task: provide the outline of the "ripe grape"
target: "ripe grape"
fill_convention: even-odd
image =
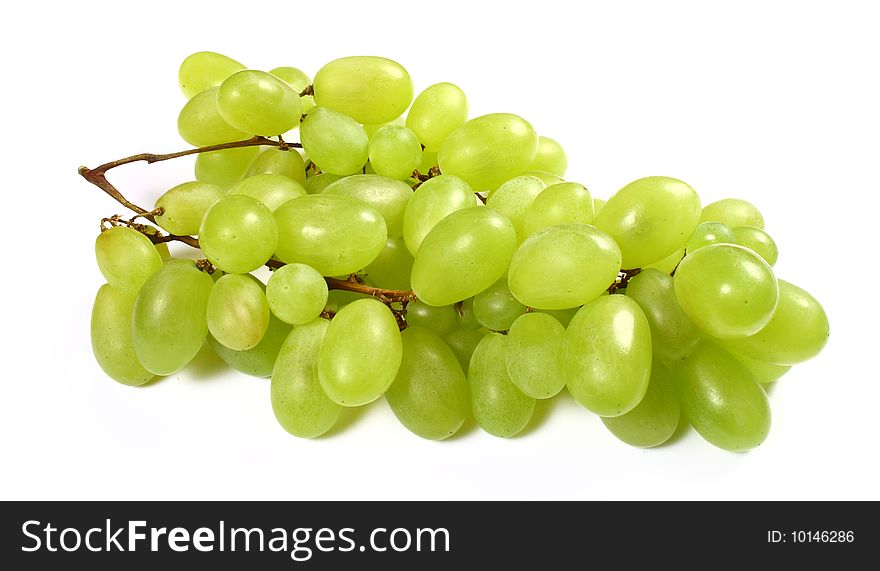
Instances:
[[[420,185],[407,204],[403,221],[403,237],[409,251],[415,256],[423,240],[437,223],[452,213],[462,209],[476,206],[476,198],[471,188],[463,179],[450,175],[441,175],[428,180]]]
[[[581,184],[569,182],[563,182],[549,186],[539,193],[527,208],[522,219],[523,239],[547,227],[562,224],[591,224],[594,217],[594,203],[589,191]]]
[[[413,98],[413,84],[407,71],[398,63],[385,58],[370,56],[354,56],[337,59],[327,64],[319,70],[314,79],[314,95],[316,104],[352,117],[359,123],[377,125],[389,122],[401,115],[409,106]]]
[[[194,146],[205,146],[247,139],[249,134],[232,126],[221,116],[217,102],[218,87],[214,87],[198,93],[185,104],[178,117],[178,132],[185,141]]]
[[[269,305],[260,283],[250,275],[226,274],[216,281],[208,299],[206,318],[210,334],[221,344],[235,351],[244,351],[255,347],[262,339],[269,325],[270,315]]]
[[[750,249],[763,258],[771,267],[774,266],[778,258],[778,249],[772,237],[760,228],[749,226],[734,227],[732,231],[735,237],[735,243]]]
[[[696,228],[686,244],[686,252],[691,253],[700,248],[711,244],[720,243],[738,243],[736,236],[730,228],[724,224],[719,222],[702,222]]]
[[[268,148],[257,155],[247,170],[247,176],[266,174],[281,175],[292,179],[301,185],[305,185],[307,180],[304,159],[300,153],[292,149],[286,151],[276,148]]]
[[[323,195],[346,195],[359,200],[375,208],[382,216],[386,224],[388,238],[399,238],[403,232],[403,223],[404,215],[408,202],[413,195],[412,189],[404,182],[383,176],[372,174],[363,174],[345,177],[327,186],[324,191]]]
[[[536,313],[527,313],[519,317],[510,328],[507,341],[506,360],[507,370],[511,380],[523,393],[533,398],[542,399],[554,396],[566,385],[563,366],[563,345],[565,329],[560,322],[548,314]]]
[[[230,189],[227,195],[245,195],[257,200],[272,212],[288,201],[298,197],[307,195],[306,189],[298,182],[289,177],[279,174],[260,174],[245,178]]]
[[[198,234],[201,222],[209,208],[224,195],[223,189],[215,184],[194,181],[178,185],[167,191],[157,199],[155,207],[163,210],[162,214],[155,216],[156,223],[162,228],[172,234],[181,235]]]
[[[269,324],[263,337],[257,345],[244,351],[238,351],[228,348],[209,335],[209,341],[213,350],[224,362],[234,369],[256,377],[266,377],[270,376],[283,343],[291,331],[291,327],[270,313]]]
[[[362,126],[351,117],[327,108],[319,107],[310,112],[302,124],[300,136],[305,151],[311,159],[322,171],[342,176],[350,175],[360,171],[368,160],[369,140]]]
[[[163,264],[161,256],[150,240],[143,234],[131,228],[116,225],[101,232],[95,240],[95,253],[99,270],[108,283],[121,291],[134,295],[140,290],[142,286]]]
[[[193,53],[183,61],[180,67],[178,77],[181,90],[186,97],[190,98],[208,89],[218,87],[228,77],[234,73],[246,69],[244,65],[224,55],[208,51]]]
[[[565,175],[568,164],[568,159],[564,150],[560,144],[555,140],[549,137],[539,135],[537,152],[528,170],[543,171],[562,177]]]
[[[318,271],[308,265],[296,263],[291,263],[281,267],[273,272],[267,284],[266,293],[268,304],[274,314],[282,320],[293,325],[300,325],[310,322],[319,316],[327,303],[328,295],[327,283]]]
[[[242,195],[228,195],[215,203],[204,216],[199,233],[200,245],[205,255],[215,266],[228,273],[248,273],[262,266],[272,255],[278,243],[279,232],[270,210],[256,199]]]
[[[497,333],[489,333],[480,342],[473,353],[468,374],[471,388],[471,399],[474,418],[479,426],[486,432],[499,437],[508,437],[516,435],[526,427],[534,411],[535,399],[526,395],[517,388],[511,380],[506,367],[506,337]]]
[[[436,153],[448,136],[466,121],[468,113],[468,103],[464,92],[456,85],[449,83],[439,83],[430,86],[420,93],[413,102],[406,117],[406,127],[414,132],[427,151]]]
[[[644,448],[658,446],[669,440],[679,426],[681,411],[671,374],[662,362],[655,360],[652,365],[650,382],[644,396],[637,406],[625,414],[615,417],[602,417],[602,422],[611,433],[622,441],[633,446]]]
[[[155,376],[141,365],[135,352],[132,337],[132,313],[135,300],[134,294],[119,289],[109,284],[104,284],[98,291],[91,314],[91,342],[94,355],[101,368],[110,377],[123,385],[138,386],[150,381]]]
[[[705,222],[710,221],[723,223],[730,228],[734,228],[744,226],[752,226],[760,229],[764,229],[764,220],[759,210],[753,204],[741,199],[730,198],[717,201],[707,205],[702,210],[700,218],[700,222]]]
[[[249,168],[260,153],[259,147],[241,147],[221,150],[198,154],[195,165],[195,177],[198,181],[216,185],[225,190],[230,188],[244,177]]]
[[[226,122],[235,128],[252,135],[272,136],[282,134],[299,125],[302,112],[300,96],[288,83],[269,73],[256,70],[243,70],[235,73],[222,82],[217,93],[217,104],[220,114]]]
[[[419,165],[422,159],[422,148],[418,138],[413,132],[404,126],[387,125],[380,128],[370,137],[369,148],[369,161],[376,174],[399,180],[408,179]]]

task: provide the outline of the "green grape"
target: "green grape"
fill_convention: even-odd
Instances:
[[[508,287],[506,274],[485,290],[473,297],[473,308],[474,316],[480,324],[488,329],[496,331],[507,331],[516,319],[525,313],[526,308],[513,297]]]
[[[723,223],[730,228],[734,228],[744,226],[751,226],[764,229],[764,221],[763,217],[756,207],[747,201],[739,199],[730,198],[720,200],[707,205],[702,210],[700,218],[700,222],[704,222],[711,221]]]
[[[185,141],[194,146],[205,146],[247,139],[248,134],[228,124],[220,114],[217,103],[217,93],[219,89],[215,87],[204,91],[191,98],[183,107],[178,117],[178,132]]]
[[[631,411],[642,400],[649,382],[652,360],[650,327],[644,313],[634,301],[622,295],[611,295],[601,297],[581,308],[567,328],[564,339],[563,361],[566,383],[569,391],[578,403],[600,416],[614,417]]]
[[[99,289],[94,302],[91,317],[91,342],[94,355],[102,370],[114,380],[124,385],[139,386],[151,380],[154,375],[146,370],[139,361],[135,353],[132,340],[132,312],[135,299],[133,293],[127,293],[109,284],[105,284]]]
[[[194,181],[184,183],[176,186],[167,191],[156,200],[155,207],[163,210],[162,214],[155,217],[156,223],[167,232],[177,235],[186,235],[195,234],[199,232],[201,222],[209,208],[225,194],[221,187],[208,183]]]
[[[506,364],[506,340],[503,335],[496,333],[489,333],[480,342],[473,353],[468,373],[471,389],[471,401],[474,418],[479,426],[488,433],[500,437],[508,437],[516,435],[526,427],[534,411],[535,399],[524,394],[514,385],[509,376]]]
[[[288,83],[298,94],[303,92],[312,82],[310,76],[300,69],[293,67],[278,67],[273,69],[268,72]],[[315,106],[314,97],[310,95],[301,96],[302,113],[309,113]]]
[[[400,116],[409,106],[413,98],[413,84],[407,71],[398,63],[384,58],[372,56],[353,56],[335,60],[327,64],[319,70],[314,79],[314,95],[316,104],[345,114],[364,124],[383,124]]]
[[[292,179],[301,185],[306,185],[306,176],[304,159],[300,153],[293,149],[285,151],[277,148],[270,148],[261,152],[251,164],[247,172],[247,176],[251,176],[265,174],[282,175]]]
[[[322,173],[308,178],[305,185],[306,190],[310,194],[320,194],[331,184],[343,178],[343,177],[329,173]]]
[[[677,250],[670,255],[663,259],[654,263],[645,266],[643,269],[656,269],[666,274],[671,274],[677,267],[685,255],[687,247],[683,246],[678,250]]]
[[[413,132],[404,126],[386,125],[377,130],[370,138],[369,147],[369,160],[370,164],[377,174],[391,178],[401,180],[409,178],[421,162],[422,149],[419,140]]]
[[[471,297],[487,288],[504,275],[513,254],[516,238],[515,230],[507,218],[488,207],[474,207],[456,211],[438,222],[423,240],[415,257],[411,279],[413,289],[419,299],[431,305],[439,306],[446,305]]]
[[[826,343],[829,335],[829,323],[824,310],[820,303],[806,291],[784,280],[778,280],[779,294],[778,303],[768,323],[753,335],[740,339],[731,339],[724,343],[725,348],[748,357],[765,362],[786,365],[793,365],[807,360],[819,354]]]
[[[422,160],[418,168],[421,173],[426,173],[433,167],[438,165],[438,153],[431,151],[423,150],[422,156]]]
[[[226,56],[214,52],[204,51],[191,54],[181,64],[178,76],[181,90],[186,97],[190,98],[208,89],[218,87],[228,77],[234,73],[245,69],[244,65]]]
[[[388,237],[393,238],[399,238],[403,232],[403,218],[408,202],[413,195],[413,191],[406,183],[383,176],[360,174],[346,177],[335,182],[326,187],[323,194],[328,195],[336,194],[349,196],[359,200],[375,208],[385,220]]]
[[[230,188],[243,178],[249,167],[259,153],[259,147],[242,147],[202,153],[197,156],[195,164],[195,177],[197,181],[216,185],[225,190]]]
[[[277,357],[284,342],[291,330],[291,326],[270,314],[269,324],[263,337],[257,345],[250,349],[242,351],[236,351],[227,347],[209,335],[209,341],[215,353],[229,366],[248,375],[259,377],[269,377],[272,373]]]
[[[160,243],[155,245],[155,247],[159,254],[163,262],[163,263],[171,258],[170,250],[167,243]]]
[[[299,125],[302,112],[300,96],[288,83],[269,73],[257,70],[244,70],[235,73],[223,81],[217,94],[217,104],[220,114],[227,123],[242,131],[253,135],[272,136],[282,134]]]
[[[147,236],[131,228],[120,226],[115,226],[102,231],[95,240],[95,252],[99,270],[108,283],[123,292],[135,295],[142,286],[163,264],[161,256]]]
[[[472,297],[457,303],[453,306],[459,316],[459,327],[470,330],[471,329],[480,329],[482,326],[476,318],[473,308],[473,297]]]
[[[527,237],[549,226],[564,224],[590,224],[594,216],[594,207],[593,200],[588,190],[581,184],[569,182],[563,182],[548,187],[538,195],[524,213],[523,220],[523,237]]]
[[[677,363],[671,370],[684,416],[704,439],[717,447],[732,451],[745,451],[760,445],[768,434],[771,420],[769,404],[765,393],[752,376],[735,358],[707,340],[703,340],[693,353],[686,359]]]
[[[227,194],[232,195],[244,195],[256,199],[272,212],[288,201],[298,197],[307,195],[306,189],[298,182],[286,176],[278,174],[261,174],[247,177],[230,189]]]
[[[368,160],[369,140],[362,126],[351,117],[324,107],[318,107],[308,114],[301,126],[301,138],[304,150],[313,162],[317,164],[322,171],[343,176],[354,174],[361,170]]]
[[[777,305],[779,290],[776,279],[770,266],[755,253],[741,246],[730,244],[715,244],[701,248],[685,257],[676,271],[674,286],[678,301],[685,313],[695,325],[713,337],[722,338],[744,337],[755,334],[769,322]]]
[[[337,313],[330,324],[319,354],[318,367],[320,383],[330,399],[343,406],[358,406],[369,403],[383,395],[396,377],[402,359],[402,341],[395,318],[387,306],[373,299],[361,299],[348,304]]]
[[[503,183],[527,170],[537,151],[538,138],[532,126],[525,120],[515,115],[502,113],[497,113],[471,119],[450,134],[440,148],[438,158],[440,168],[443,173],[459,176],[465,180],[478,192],[497,188]]]
[[[380,213],[365,203],[349,196],[319,194],[297,198],[282,205],[275,213],[279,234],[276,256],[286,263],[298,262],[310,265],[324,276],[335,276],[346,275],[358,271],[373,262],[386,245],[387,239],[386,225]]]
[[[369,138],[372,139],[373,135],[378,131],[384,127],[389,126],[404,126],[404,119],[401,115],[395,119],[391,121],[385,123],[372,125],[370,124],[364,124],[363,127]],[[369,167],[369,163],[367,166]]]
[[[562,356],[565,328],[552,316],[540,313],[528,313],[519,317],[510,328],[506,344],[506,366],[511,382],[527,396],[538,399],[549,398],[559,393],[565,384]]]
[[[180,370],[194,358],[204,344],[208,332],[206,313],[209,296],[214,283],[209,275],[199,270],[192,260],[173,259],[168,262],[146,282],[137,295],[132,314],[132,341],[136,355],[145,369],[156,375],[170,375]]]
[[[276,419],[286,431],[296,436],[306,438],[315,438],[325,433],[335,425],[342,411],[342,407],[330,400],[319,383],[318,365],[320,352],[330,323],[323,319],[317,319],[307,324],[295,327],[285,341],[278,355],[272,375],[270,392],[272,406]]]
[[[402,358],[396,378],[385,394],[392,411],[401,423],[409,430],[420,437],[431,440],[442,440],[456,433],[462,426],[470,411],[468,382],[453,351],[433,332],[417,327],[408,327],[402,334]]]
[[[791,369],[792,365],[782,365],[761,361],[737,354],[732,351],[729,351],[737,360],[741,364],[752,374],[756,381],[762,384],[767,384],[776,381]]]
[[[202,222],[199,232],[200,246],[205,256],[217,267],[227,273],[248,273],[258,268],[270,259],[278,243],[279,231],[271,211],[253,197],[241,195],[227,195],[215,203],[207,212]]]
[[[537,152],[529,167],[529,170],[549,172],[560,177],[564,177],[568,164],[568,159],[564,150],[560,144],[555,140],[549,137],[539,135]]]
[[[527,176],[531,176],[540,179],[547,187],[564,182],[563,178],[551,173],[544,171],[529,170],[522,173],[522,175]]]
[[[700,337],[699,331],[682,309],[676,297],[673,278],[656,269],[646,269],[629,280],[626,290],[626,295],[637,303],[643,311],[650,325],[652,345],[655,355],[664,360],[673,361],[684,359],[695,349]]]
[[[748,226],[735,227],[732,231],[735,236],[735,243],[741,245],[754,251],[760,256],[772,267],[778,259],[778,249],[776,244],[770,235],[760,228]]]
[[[542,192],[545,188],[544,183],[539,179],[529,176],[518,176],[506,182],[488,195],[487,205],[499,212],[511,221],[516,231],[519,243],[525,238],[524,221],[525,214],[533,202]]]
[[[209,297],[206,312],[206,318],[210,335],[223,345],[236,351],[244,351],[255,347],[262,339],[269,325],[270,317],[270,308],[260,283],[250,275],[226,274],[216,281]]]
[[[594,198],[593,200],[594,212],[596,215],[603,208],[606,203],[606,200],[599,198]]]
[[[415,133],[427,151],[436,152],[452,132],[465,123],[468,113],[468,103],[464,92],[456,85],[444,82],[431,85],[419,94],[414,100],[406,118],[406,126]]]
[[[453,352],[461,365],[463,371],[467,374],[469,370],[469,366],[471,358],[476,348],[485,336],[484,332],[477,329],[456,329],[451,332],[446,334],[443,339]]]
[[[459,316],[453,305],[441,306],[432,306],[417,300],[407,304],[406,322],[410,326],[423,328],[431,331],[437,335],[442,337],[456,330],[459,326]]]
[[[403,237],[409,251],[415,255],[425,237],[438,222],[452,213],[465,208],[476,206],[476,198],[471,188],[463,179],[450,175],[440,175],[421,184],[408,202],[403,221]]]
[[[285,265],[273,272],[267,284],[266,295],[271,312],[285,322],[296,325],[300,325],[310,322],[320,315],[327,303],[328,297],[328,286],[322,275],[315,269],[305,264],[294,263]]]
[[[582,305],[596,298],[615,281],[621,266],[621,253],[614,241],[607,235],[593,226],[577,224],[568,224],[548,227],[531,236],[518,248],[511,261],[508,282],[512,293],[522,303],[533,308],[546,309],[564,309]]]
[[[698,249],[711,244],[720,243],[736,244],[736,238],[732,229],[721,223],[717,222],[702,222],[696,228],[686,244],[686,253],[690,253]]]
[[[369,294],[339,290],[329,290],[328,300],[325,309],[329,310],[333,312],[337,312],[347,305],[355,301],[363,299],[370,299]]]
[[[593,224],[608,234],[618,243],[623,256],[623,267],[629,269],[640,268],[663,259],[685,245],[697,226],[700,215],[700,200],[693,188],[681,181],[672,178],[656,176],[639,179],[627,185],[610,198],[595,216]]]
[[[643,448],[658,446],[668,441],[677,429],[681,416],[680,406],[670,372],[666,368],[660,361],[653,361],[650,382],[644,396],[638,405],[626,414],[611,418],[603,417],[602,422],[615,437],[630,445]]]
[[[532,311],[535,313],[545,314],[553,317],[565,327],[567,327],[576,314],[580,307],[574,307],[558,310],[544,310],[538,309]]]
[[[388,239],[385,247],[373,261],[365,269],[367,276],[376,287],[397,290],[407,290],[411,289],[410,278],[413,262],[413,257],[406,248],[401,238]]]

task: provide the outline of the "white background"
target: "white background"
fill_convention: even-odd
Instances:
[[[393,2],[278,2],[18,3],[2,22],[3,183],[2,376],[0,383],[0,481],[3,498],[276,499],[622,498],[831,498],[878,499],[877,249],[880,140],[879,36],[871,2],[737,2],[724,9],[714,2]],[[669,445],[648,452],[627,447],[607,433],[600,421],[564,397],[541,408],[527,434],[503,441],[474,429],[443,443],[425,442],[401,428],[382,400],[348,416],[342,426],[318,441],[299,440],[282,431],[272,415],[267,381],[227,371],[208,353],[183,372],[139,390],[118,385],[103,375],[91,356],[88,319],[94,294],[102,280],[93,260],[93,243],[100,217],[121,211],[114,202],[76,176],[76,168],[143,151],[164,152],[187,148],[176,133],[176,115],[184,102],[176,81],[178,63],[192,51],[220,51],[258,69],[292,64],[313,73],[325,62],[349,54],[377,54],[398,60],[410,70],[418,90],[440,80],[458,83],[470,97],[473,116],[498,110],[519,113],[568,149],[570,176],[604,198],[631,180],[648,175],[671,175],[693,184],[707,202],[734,195],[758,204],[781,251],[777,274],[806,288],[824,303],[833,329],[824,354],[796,368],[772,389],[773,431],[760,449],[744,454],[722,453],[691,432]],[[190,161],[115,170],[113,180],[137,202],[149,205],[160,192],[192,176]]]

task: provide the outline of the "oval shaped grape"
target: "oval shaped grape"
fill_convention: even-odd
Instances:
[[[266,174],[281,175],[292,179],[301,185],[305,185],[307,181],[305,169],[305,162],[301,154],[295,149],[283,149],[271,147],[259,153],[249,166],[246,176],[252,176]]]
[[[279,174],[261,174],[247,177],[228,190],[228,195],[242,195],[251,197],[263,204],[272,213],[289,200],[307,195],[306,189],[299,183],[289,177]]]
[[[202,51],[190,55],[182,62],[178,73],[179,85],[185,97],[190,98],[207,89],[218,87],[226,78],[235,73],[245,69],[244,65],[224,55],[208,51]]]
[[[211,290],[206,311],[206,317],[209,331],[214,338],[223,345],[236,351],[244,351],[255,347],[262,339],[269,325],[270,311],[263,289],[257,280],[248,275],[226,274],[218,279]]]
[[[315,76],[313,84],[315,104],[346,114],[363,124],[377,125],[389,122],[401,115],[409,106],[413,98],[413,84],[408,72],[399,63],[385,58],[373,56],[351,56],[332,61],[321,68]]]
[[[198,181],[216,185],[225,190],[230,188],[242,179],[259,153],[259,147],[244,147],[238,148],[226,149],[198,154],[195,165],[195,177]]]
[[[549,172],[560,177],[564,177],[568,164],[568,158],[562,146],[555,140],[549,137],[539,135],[538,148],[535,156],[528,170]]]
[[[407,290],[411,289],[410,278],[414,259],[407,249],[402,239],[387,239],[385,248],[379,254],[365,269],[365,273],[371,283],[377,287],[386,289]]]
[[[464,92],[456,85],[444,82],[432,85],[427,88],[418,95],[413,102],[406,117],[406,126],[414,132],[427,151],[436,153],[449,135],[466,121],[468,113],[468,103]]]
[[[99,289],[94,302],[91,317],[91,343],[94,355],[101,368],[110,378],[124,385],[139,386],[150,380],[155,376],[143,367],[138,359],[134,349],[132,337],[132,313],[135,300],[134,294],[125,292],[106,283]]]
[[[344,176],[354,174],[361,170],[368,160],[369,146],[369,138],[361,125],[349,116],[324,108],[320,107],[311,111],[302,123],[300,136],[304,150],[311,160],[324,172]]]
[[[341,309],[332,320],[321,347],[318,366],[320,383],[329,397],[335,402],[344,406],[359,406],[371,402],[383,395],[396,377],[402,359],[402,342],[397,323],[389,308],[380,302],[372,299],[362,299],[353,302]]]
[[[270,377],[281,348],[292,327],[271,314],[269,324],[264,335],[257,345],[244,351],[237,351],[227,347],[209,335],[209,341],[214,352],[229,366],[246,374],[257,377]]]
[[[377,174],[398,180],[408,179],[421,162],[422,158],[422,146],[416,135],[408,128],[398,125],[386,125],[377,130],[370,138],[369,149],[369,159],[370,165]]]
[[[734,227],[732,231],[735,237],[735,243],[741,245],[754,251],[766,261],[772,268],[778,260],[778,248],[772,237],[766,232],[759,228],[751,226]]]
[[[163,262],[159,253],[150,240],[143,234],[131,228],[116,225],[101,232],[95,240],[95,251],[97,263],[100,271],[109,284],[120,290],[133,295],[137,293],[145,282],[162,267]]]
[[[215,266],[228,273],[248,273],[258,268],[271,258],[276,248],[279,232],[271,211],[256,199],[242,195],[228,195],[215,203],[207,212],[202,222],[199,233],[199,244],[204,254]]]
[[[633,446],[645,448],[657,446],[667,442],[675,432],[679,424],[681,415],[680,406],[670,372],[661,362],[655,360],[652,365],[651,378],[646,393],[638,405],[630,411],[617,417],[603,417],[602,422],[614,436],[624,442]]]
[[[481,325],[493,331],[505,331],[509,329],[517,318],[526,312],[525,306],[515,299],[509,290],[506,276],[502,276],[496,283],[473,297],[473,308],[474,316]]]
[[[403,236],[408,250],[415,256],[425,237],[438,222],[454,212],[467,208],[476,206],[476,198],[472,189],[463,179],[450,175],[440,175],[425,182],[419,186],[407,203],[403,221]]]
[[[588,190],[581,184],[569,182],[564,182],[549,186],[536,196],[523,215],[523,239],[549,226],[565,224],[591,224],[594,217],[594,207],[593,200]]]
[[[217,103],[220,114],[227,123],[244,132],[254,135],[271,136],[280,135],[299,125],[302,112],[300,96],[289,84],[272,74],[257,70],[243,70],[233,74],[222,82],[217,93]]]
[[[486,204],[505,216],[512,222],[517,233],[518,241],[521,242],[526,236],[524,229],[524,218],[528,209],[545,188],[545,184],[540,179],[530,176],[522,175],[513,178],[489,193]]]
[[[728,198],[711,203],[705,206],[702,210],[700,218],[700,222],[719,222],[724,224],[731,228],[746,226],[751,226],[764,229],[764,220],[762,215],[758,209],[752,204],[745,200],[733,198]]]
[[[674,361],[686,358],[695,348],[700,338],[700,332],[687,316],[681,307],[676,296],[672,277],[656,269],[648,268],[629,280],[626,290],[626,295],[637,303],[643,311],[650,325],[653,351],[657,356],[668,361]]]
[[[550,398],[560,392],[565,385],[565,378],[562,363],[565,329],[560,322],[550,315],[539,313],[528,313],[521,316],[513,323],[508,334],[506,356],[506,367],[511,380],[524,394],[537,399]]]
[[[274,314],[284,321],[291,324],[300,325],[310,322],[319,316],[326,305],[329,293],[326,281],[317,270],[304,264],[292,263],[283,266],[272,273],[266,288],[266,295],[269,306]]]
[[[327,186],[323,194],[328,195],[337,194],[349,196],[359,200],[375,208],[382,216],[386,224],[388,238],[399,238],[403,232],[404,215],[408,202],[413,196],[413,192],[409,185],[402,181],[378,175],[363,174],[345,177]]]
[[[534,412],[535,400],[521,392],[512,382],[507,371],[505,352],[505,337],[497,333],[489,333],[478,344],[471,358],[468,374],[471,390],[471,400],[474,419],[483,430],[497,437],[510,437],[516,435],[526,427]]]
[[[650,377],[652,361],[651,335],[648,322],[639,306],[633,300],[621,295],[602,296],[580,309],[567,328],[564,339],[563,361],[566,383],[569,391],[578,403],[600,416],[614,417],[629,412],[638,405],[646,392]]]
[[[186,142],[194,146],[206,146],[248,139],[248,133],[235,128],[224,120],[220,113],[217,103],[217,95],[219,88],[215,87],[204,91],[191,98],[180,111],[177,124],[179,133]]]
[[[195,181],[181,184],[170,189],[157,199],[155,206],[162,209],[162,214],[156,215],[155,220],[158,225],[169,233],[182,236],[198,233],[203,218],[208,209],[224,195],[223,189],[213,184]]]

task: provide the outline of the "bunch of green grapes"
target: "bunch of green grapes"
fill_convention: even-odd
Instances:
[[[680,180],[659,176],[637,179],[602,201],[581,184],[564,180],[568,160],[561,145],[515,114],[497,113],[469,119],[466,94],[453,83],[436,83],[415,96],[410,75],[399,63],[379,57],[348,57],[328,63],[313,78],[293,67],[256,71],[217,53],[201,52],[186,58],[179,71],[180,87],[188,99],[178,118],[179,134],[192,145],[221,145],[254,137],[299,136],[300,144],[250,145],[198,153],[194,180],[171,188],[156,200],[153,219],[161,230],[116,219],[96,239],[97,262],[106,281],[95,298],[91,330],[94,353],[105,373],[122,384],[139,385],[184,369],[206,342],[232,368],[271,380],[271,405],[282,428],[299,437],[316,437],[332,429],[344,407],[360,407],[384,397],[401,424],[423,438],[441,440],[455,434],[471,416],[484,431],[503,438],[516,435],[529,424],[537,399],[552,399],[564,389],[621,440],[638,448],[661,445],[685,422],[719,448],[741,452],[761,444],[770,429],[770,409],[764,387],[822,350],[830,331],[823,308],[809,293],[773,274],[778,252],[759,211],[747,201],[726,198],[703,207],[695,189]],[[170,257],[161,238],[195,237],[205,261]],[[251,273],[265,265],[274,269],[265,285]]]

